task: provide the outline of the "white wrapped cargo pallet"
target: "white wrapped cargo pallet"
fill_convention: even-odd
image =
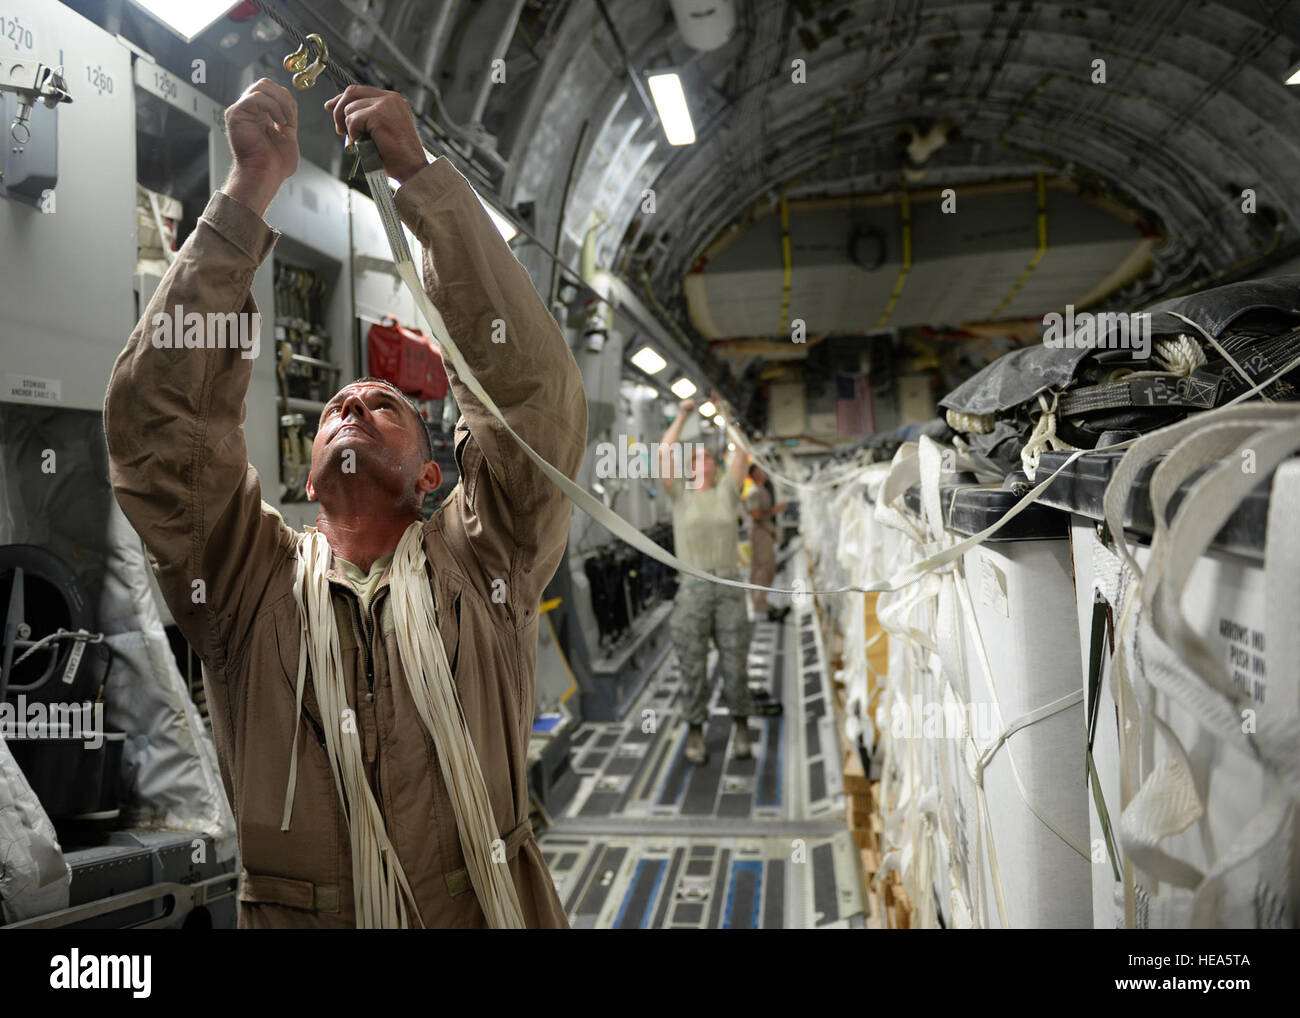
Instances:
[[[886,530],[875,519],[873,506],[875,495],[889,470],[889,464],[882,463],[870,466],[844,488],[835,500],[834,509],[839,521],[838,559],[848,583],[858,585],[885,575],[884,547]],[[845,732],[851,744],[861,739],[869,747],[875,743],[876,724],[873,718],[876,706],[870,699],[868,673],[868,642],[863,602],[864,594],[851,594],[844,597],[851,609],[844,612],[843,645],[844,675],[846,690]]]
[[[969,683],[967,703],[984,752],[983,784],[994,860],[1000,873],[1005,917],[998,910],[987,917],[1011,928],[1085,928],[1091,926],[1089,857],[1087,847],[1087,808],[1081,769],[1083,703],[1078,689],[1079,647],[1073,627],[1074,588],[1069,569],[1069,545],[1063,534],[1056,540],[1011,540],[986,543],[964,554],[959,594],[963,616],[963,672]],[[998,882],[984,866],[976,901],[996,900]]]
[[[1071,529],[1077,576],[1076,620],[1083,645],[1082,690],[1095,701],[1092,756],[1096,777],[1090,812],[1094,924],[1099,928],[1294,928],[1300,891],[1300,835],[1295,819],[1300,790],[1300,565],[1294,531],[1300,485],[1300,413],[1293,405],[1213,411],[1142,438],[1116,468],[1115,458],[1085,457],[1066,470],[1044,497],[1074,511]],[[1090,647],[1096,641],[1099,681],[1091,691]],[[1132,535],[1151,534],[1149,547],[1136,546]],[[1113,540],[1128,529],[1128,546]]]
[[[879,595],[876,614],[889,635],[889,674],[882,690],[882,717],[888,720],[881,732],[885,856],[881,868],[882,874],[897,869],[905,891],[916,909],[915,928],[972,924],[963,863],[950,849],[957,840],[953,789],[959,786],[962,771],[952,753],[940,754],[940,740],[915,737],[909,726],[895,721],[905,718],[913,703],[941,702],[945,683],[934,640],[939,598],[948,578],[933,573],[900,590]],[[925,557],[932,542],[922,520],[907,511],[903,501],[906,490],[919,479],[918,447],[910,442],[901,447],[876,495],[876,519],[897,535],[884,541],[891,573]]]
[[[881,621],[909,644],[898,675],[892,666],[888,772],[905,763],[901,782],[922,806],[903,834],[916,856],[923,842],[932,854],[930,880],[946,924],[1020,928],[1087,927],[1091,922],[1086,800],[1079,763],[1083,754],[1082,699],[1077,682],[1079,654],[1064,516],[1042,508],[1023,514],[993,540],[967,551],[958,561],[898,593],[881,596]],[[885,519],[904,512],[896,491],[909,475],[920,479],[919,497],[913,492],[913,515],[899,531],[920,538],[914,556],[923,558],[957,542],[948,529],[956,515],[955,534],[970,535],[999,519],[1016,499],[1007,492],[970,487],[940,489],[940,449],[924,438],[919,448],[896,457],[897,474],[885,488],[895,505],[878,510]]]

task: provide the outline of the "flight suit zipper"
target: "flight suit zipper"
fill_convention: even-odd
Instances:
[[[365,624],[373,619],[372,610],[367,610],[363,618],[357,597],[350,597],[349,601],[352,609],[351,614],[359,650],[361,654],[367,683],[367,699],[371,706],[375,727],[376,749],[375,747],[374,789],[375,799],[382,818],[384,814],[384,805],[382,795],[381,768],[382,760],[379,749],[377,710],[374,706],[374,679],[373,652],[370,643],[370,627]],[[378,600],[379,594],[374,599]]]
[[[450,665],[450,671],[454,681],[458,662],[461,633],[460,619],[461,621],[461,594],[458,593],[454,602],[454,615],[456,623],[457,631],[456,643]]]

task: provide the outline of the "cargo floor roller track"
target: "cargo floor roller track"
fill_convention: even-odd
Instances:
[[[711,755],[705,767],[691,767],[683,758],[686,730],[682,717],[685,697],[672,655],[656,672],[622,722],[583,724],[574,735],[573,766],[580,779],[580,788],[539,842],[572,925],[579,928],[768,928],[863,927],[864,920],[857,855],[846,825],[829,680],[811,609],[793,611],[782,624],[755,621],[749,661],[750,688],[763,688],[786,706],[784,716],[750,718],[754,758],[743,762],[730,757],[731,722],[716,694],[705,733]]]

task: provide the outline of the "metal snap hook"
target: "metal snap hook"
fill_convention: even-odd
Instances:
[[[289,68],[296,71],[292,80],[293,86],[303,91],[314,86],[318,77],[325,71],[328,58],[328,46],[318,34],[311,34],[306,37],[303,48],[310,45],[312,56],[310,63],[305,59],[299,58],[297,51],[285,60],[287,68],[290,59],[295,60],[295,67]]]
[[[283,64],[286,70],[293,72],[299,72],[305,70],[309,65],[312,59],[312,52],[307,41],[304,41],[295,51],[284,58]]]

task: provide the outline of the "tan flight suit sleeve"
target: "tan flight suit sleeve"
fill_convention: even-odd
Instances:
[[[292,552],[295,536],[274,510],[263,506],[258,474],[248,462],[243,423],[253,361],[240,349],[166,348],[158,315],[171,317],[171,340],[179,342],[187,315],[195,312],[206,319],[209,312],[248,314],[250,339],[256,307],[250,293],[253,276],[279,236],[252,210],[218,190],[169,269],[115,363],[106,394],[104,417],[112,485],[119,505],[147,547],[165,599],[180,629],[218,680],[229,656],[239,653],[272,575]],[[260,342],[272,348],[273,321],[260,330]]]
[[[482,386],[500,408],[513,429],[552,465],[573,479],[586,451],[587,409],[581,374],[561,331],[526,272],[500,234],[465,178],[447,159],[439,158],[408,180],[395,195],[399,214],[424,247],[424,287]],[[539,597],[563,556],[571,510],[567,497],[530,461],[502,426],[467,388],[448,360],[448,377],[462,416],[456,427],[455,452],[462,479],[446,505],[452,525],[461,527],[478,561],[480,588],[490,594],[494,579],[506,580],[506,601],[518,626],[535,618]]]

